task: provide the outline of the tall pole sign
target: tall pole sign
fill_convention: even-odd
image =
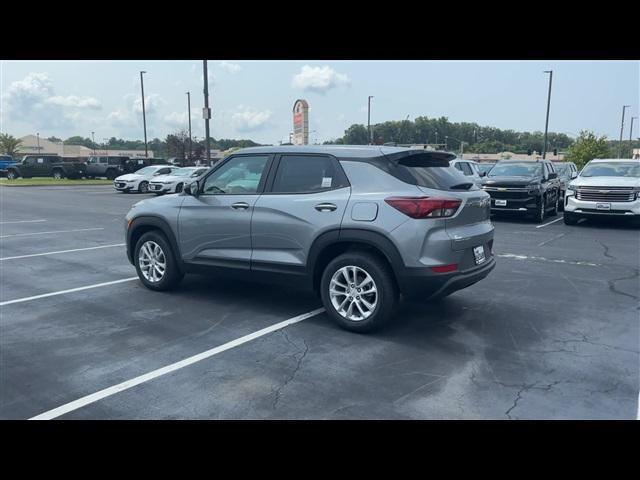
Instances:
[[[294,103],[293,112],[293,145],[308,145],[309,141],[309,106],[305,99],[299,99]]]

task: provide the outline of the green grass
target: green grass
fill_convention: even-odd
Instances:
[[[13,180],[9,180],[5,178],[0,178],[0,185],[12,187],[29,186],[51,186],[62,185],[66,186],[73,185],[79,186],[86,185],[113,185],[113,180],[85,179],[66,179],[56,180],[50,177],[34,177],[32,178],[21,178]]]

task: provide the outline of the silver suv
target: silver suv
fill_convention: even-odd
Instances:
[[[357,146],[284,146],[245,148],[218,163],[205,176],[185,186],[182,194],[144,200],[134,205],[125,218],[127,254],[143,285],[153,290],[167,290],[176,286],[187,272],[215,271],[236,272],[255,280],[275,281],[308,287],[318,292],[329,315],[346,329],[362,332],[377,328],[393,316],[400,295],[439,298],[469,286],[486,277],[495,265],[492,250],[494,228],[490,220],[490,196],[448,163],[456,156],[448,153],[393,147]]]

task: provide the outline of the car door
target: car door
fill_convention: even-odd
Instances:
[[[216,169],[199,181],[200,187],[198,196],[189,195],[185,196],[178,216],[179,239],[181,254],[185,261],[215,266],[243,268],[250,269],[251,247],[251,219],[256,201],[264,188],[267,172],[273,156],[268,154],[250,154],[232,156],[219,165]]]
[[[252,250],[251,265],[252,270],[261,270],[289,272],[302,270],[306,265],[308,252],[315,238],[323,232],[339,229],[351,192],[347,178],[337,159],[331,155],[313,154],[283,154],[275,161],[265,192],[258,199],[255,205],[251,225]]]

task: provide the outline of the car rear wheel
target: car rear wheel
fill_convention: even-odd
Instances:
[[[146,287],[152,290],[161,291],[169,290],[175,288],[180,282],[185,274],[179,270],[174,253],[169,243],[164,235],[157,231],[152,231],[144,234],[138,241],[135,248],[135,264],[137,273],[140,280]]]
[[[148,182],[144,181],[140,183],[138,189],[140,193],[148,193],[149,189],[148,188]]]
[[[108,170],[106,173],[106,175],[107,179],[112,180],[114,180],[115,179],[117,175],[116,171],[112,170]]]
[[[387,264],[375,256],[362,252],[348,252],[337,257],[328,264],[324,271],[321,281],[321,297],[328,315],[342,328],[355,332],[367,332],[375,330],[389,321],[398,302],[399,294],[391,271]]]
[[[64,176],[61,171],[57,170],[53,172],[53,178],[56,180],[60,180],[64,178]]]

